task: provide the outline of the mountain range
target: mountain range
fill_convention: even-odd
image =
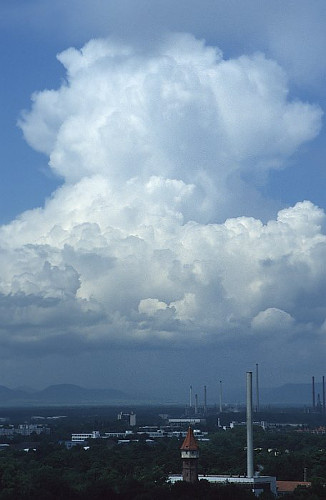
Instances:
[[[259,390],[259,396],[260,404],[266,406],[266,405],[303,406],[312,406],[312,385],[304,383],[289,383],[281,386],[267,388],[261,387]],[[228,403],[244,403],[246,397],[244,388],[234,387],[225,391],[224,401]],[[322,383],[315,383],[315,402],[318,403],[318,395],[320,395],[320,399],[322,404]],[[253,393],[254,405],[256,400],[256,389],[254,386]]]
[[[28,387],[20,387],[15,389],[11,389],[0,385],[0,406],[22,406],[27,405],[31,406],[48,405],[82,405],[105,404],[120,404],[132,402],[137,405],[137,398],[133,397],[122,391],[114,389],[89,389],[73,384],[60,384],[49,386],[42,390],[35,390]],[[260,388],[259,395],[261,405],[268,405],[311,406],[312,402],[312,390],[310,384],[286,384],[278,387],[266,388]],[[225,403],[245,403],[245,390],[241,387],[235,387],[233,388],[225,388],[225,394],[223,398]],[[316,403],[317,405],[319,393],[322,403],[322,384],[316,383],[315,387]],[[147,398],[139,397],[139,403],[145,403]],[[150,399],[152,403],[161,403],[162,401]]]
[[[37,391],[27,387],[23,387],[15,389],[10,389],[4,386],[0,386],[0,405],[34,405],[51,405],[56,404],[60,405],[89,404],[107,404],[120,403],[131,399],[127,394],[121,391],[113,389],[88,389],[72,384],[60,384],[56,385],[52,385],[42,390]]]

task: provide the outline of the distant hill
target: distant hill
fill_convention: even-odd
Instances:
[[[34,388],[32,388],[28,386],[20,386],[16,388],[13,390],[19,391],[23,391],[25,393],[32,393],[36,392],[36,389]]]
[[[296,405],[303,406],[305,405],[310,406],[312,405],[312,388],[311,384],[298,383],[298,384],[291,383],[276,387],[267,388],[261,387],[259,392],[260,404],[265,405],[271,404],[277,405],[292,406]],[[225,402],[230,403],[244,403],[246,398],[245,387],[237,388],[230,388],[230,390],[225,390]],[[318,395],[319,393],[322,401],[322,383],[315,383],[315,389],[316,405]],[[256,393],[254,386],[253,391],[253,398],[255,402]]]
[[[59,405],[82,404],[107,404],[128,401],[131,399],[129,395],[121,391],[113,389],[88,389],[72,384],[59,384],[57,385],[52,385],[40,391],[31,390],[30,388],[10,389],[4,386],[0,386],[0,405],[33,405],[54,404]]]
[[[4,386],[0,385],[0,403],[7,402],[15,399],[19,400],[24,397],[25,394],[23,390],[17,389],[10,389]]]
[[[119,404],[124,403],[150,401],[148,397],[132,397],[122,391],[109,388],[107,389],[89,389],[73,384],[60,384],[52,385],[39,391],[27,387],[23,387],[12,389],[0,385],[0,406],[15,406],[67,405]],[[262,405],[307,406],[312,406],[312,395],[311,384],[285,384],[281,386],[269,388],[260,388],[260,403]],[[245,387],[226,387],[223,397],[223,403],[239,403],[244,404],[246,398]],[[315,386],[316,404],[318,392],[322,398],[322,384],[317,382]],[[255,387],[253,396],[255,401]]]
[[[260,390],[260,396],[261,402],[265,404],[269,403],[280,404],[292,404],[290,405],[298,404],[310,406],[312,405],[312,384],[286,384],[279,387],[273,388],[267,388]],[[317,397],[319,393],[322,401],[322,383],[315,383],[315,399],[317,405]]]
[[[115,400],[125,400],[129,398],[124,392],[112,389],[88,389],[72,384],[61,384],[50,386],[43,390],[33,395],[37,400],[50,403],[59,401],[63,403],[92,403],[105,402]]]

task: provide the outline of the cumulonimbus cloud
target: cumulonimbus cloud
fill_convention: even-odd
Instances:
[[[80,50],[69,49],[57,56],[67,70],[67,81],[57,90],[43,91],[34,95],[32,111],[24,115],[21,124],[26,139],[33,148],[50,156],[50,167],[68,182],[76,183],[85,176],[102,175],[118,188],[131,178],[138,177],[144,181],[152,175],[181,180],[196,187],[197,212],[191,211],[190,218],[206,220],[205,215],[212,221],[230,198],[236,203],[235,186],[242,174],[262,175],[271,169],[284,167],[285,160],[303,143],[315,137],[320,128],[321,111],[317,106],[289,99],[286,76],[280,67],[260,54],[225,61],[218,49],[210,47],[188,35],[169,36],[159,47],[147,53],[105,40],[93,40]]]
[[[6,226],[0,227],[1,251],[0,312],[2,342],[11,345],[46,344],[46,340],[69,335],[84,346],[131,342],[166,345],[185,341],[210,342],[234,335],[266,335],[277,322],[281,323],[280,332],[319,330],[326,319],[326,307],[318,297],[325,288],[326,276],[323,266],[326,250],[325,213],[310,202],[303,202],[279,212],[278,217],[264,224],[258,218],[240,217],[220,221],[221,208],[237,198],[237,185],[230,182],[244,174],[257,175],[283,166],[300,145],[316,136],[321,126],[321,110],[316,106],[289,99],[285,74],[276,63],[259,54],[225,61],[221,52],[185,34],[166,37],[160,46],[146,53],[108,40],[93,40],[80,50],[70,49],[57,56],[67,69],[67,78],[58,89],[35,94],[31,111],[25,113],[19,123],[30,146],[50,156],[50,167],[64,178],[64,183],[41,208],[26,212]]]

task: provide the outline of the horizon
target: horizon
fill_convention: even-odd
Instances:
[[[14,391],[22,392],[27,394],[41,393],[50,389],[55,388],[59,390],[67,388],[74,389],[74,388],[89,391],[98,391],[103,392],[110,391],[119,393],[108,397],[112,399],[112,405],[121,398],[121,404],[125,405],[132,404],[140,405],[143,404],[155,404],[189,406],[189,393],[180,393],[180,396],[162,396],[144,391],[141,387],[134,393],[119,390],[114,387],[99,387],[76,384],[66,383],[52,384],[40,388],[32,387],[17,386],[11,388],[7,386],[0,385],[2,387]],[[298,405],[301,407],[311,406],[312,402],[312,384],[305,382],[299,382],[295,383],[286,383],[279,386],[259,386],[259,397],[262,410],[270,405],[274,406],[291,407]],[[223,400],[223,405],[246,405],[246,396],[245,387],[239,387],[239,385],[229,385],[224,387]],[[209,407],[219,406],[219,394],[217,388],[211,392],[211,387],[207,386],[207,403]],[[316,402],[319,395],[322,402],[322,380],[319,382],[315,380],[315,384]],[[199,407],[203,404],[203,387],[197,389]],[[296,392],[290,393],[294,389],[300,389],[300,395]],[[254,406],[256,399],[256,388],[253,396]],[[56,396],[58,403],[60,400],[60,392]],[[287,392],[282,393],[282,389],[287,389]],[[303,388],[307,390],[302,394]],[[104,398],[102,402],[104,405]]]

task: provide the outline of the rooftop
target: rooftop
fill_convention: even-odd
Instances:
[[[187,435],[180,449],[182,450],[197,451],[199,448],[196,440],[194,436],[193,431],[191,427],[189,427],[188,430]]]
[[[278,491],[283,493],[288,492],[292,492],[299,486],[311,487],[311,482],[299,481],[280,481],[276,481]]]

